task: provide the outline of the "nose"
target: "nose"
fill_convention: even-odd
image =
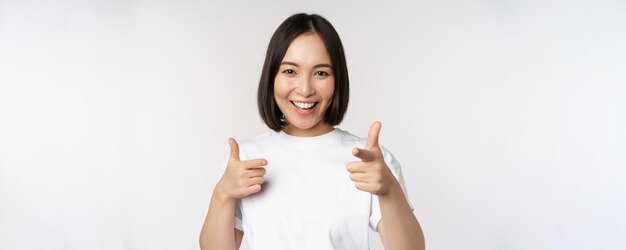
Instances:
[[[311,95],[315,94],[315,90],[312,85],[312,80],[308,77],[303,77],[298,83],[297,89],[297,93],[302,96],[305,97],[311,96]]]

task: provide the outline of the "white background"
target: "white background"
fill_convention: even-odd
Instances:
[[[246,139],[267,131],[257,115],[255,94],[267,44],[276,27],[288,16],[297,12],[319,13],[329,19],[340,33],[347,55],[352,90],[349,110],[341,128],[364,137],[372,120],[382,120],[381,141],[401,162],[415,211],[425,232],[428,249],[626,249],[626,79],[626,3],[622,1],[468,1],[354,2],[234,1],[224,4],[199,1],[0,1],[0,249],[198,249],[198,236],[221,165],[228,155],[227,137]],[[382,249],[377,235],[372,234],[372,249]]]

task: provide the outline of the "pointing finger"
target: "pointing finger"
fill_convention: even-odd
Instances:
[[[239,148],[238,144],[234,138],[229,138],[228,140],[230,147],[230,159],[238,161],[240,160],[239,155]]]
[[[359,158],[363,161],[371,161],[375,159],[376,159],[376,153],[372,151],[365,149],[354,148],[352,151],[353,155]]]
[[[256,168],[267,165],[267,160],[263,159],[255,159],[251,160],[241,161],[242,166],[246,169]]]
[[[379,149],[379,145],[378,141],[381,128],[382,124],[378,121],[375,121],[371,126],[369,130],[368,135],[367,143],[365,148],[369,150],[375,149]]]

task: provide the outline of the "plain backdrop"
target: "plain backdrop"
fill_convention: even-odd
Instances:
[[[227,138],[246,139],[268,131],[258,117],[255,95],[267,44],[278,24],[296,12],[318,13],[330,20],[339,32],[346,51],[352,90],[348,113],[340,128],[365,137],[372,120],[382,120],[381,143],[393,152],[402,165],[415,212],[425,232],[428,249],[626,249],[626,71],[626,3],[622,1],[394,1],[229,1],[225,4],[207,1],[42,1],[0,0],[0,249],[199,249],[198,238],[213,188],[228,152]],[[372,249],[383,249],[377,234],[371,233]]]

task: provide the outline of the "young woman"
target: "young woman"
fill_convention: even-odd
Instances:
[[[330,22],[317,15],[297,14],[288,18],[278,27],[269,44],[258,90],[258,108],[264,123],[274,131],[238,144],[233,138],[229,139],[230,156],[222,177],[215,186],[208,213],[200,237],[201,249],[239,249],[244,232],[250,249],[369,249],[368,227],[379,234],[386,249],[424,249],[424,236],[410,204],[404,193],[405,187],[400,166],[391,153],[378,144],[381,122],[373,122],[367,138],[360,138],[334,127],[341,122],[348,106],[349,92],[349,80],[343,48],[338,35]]]

